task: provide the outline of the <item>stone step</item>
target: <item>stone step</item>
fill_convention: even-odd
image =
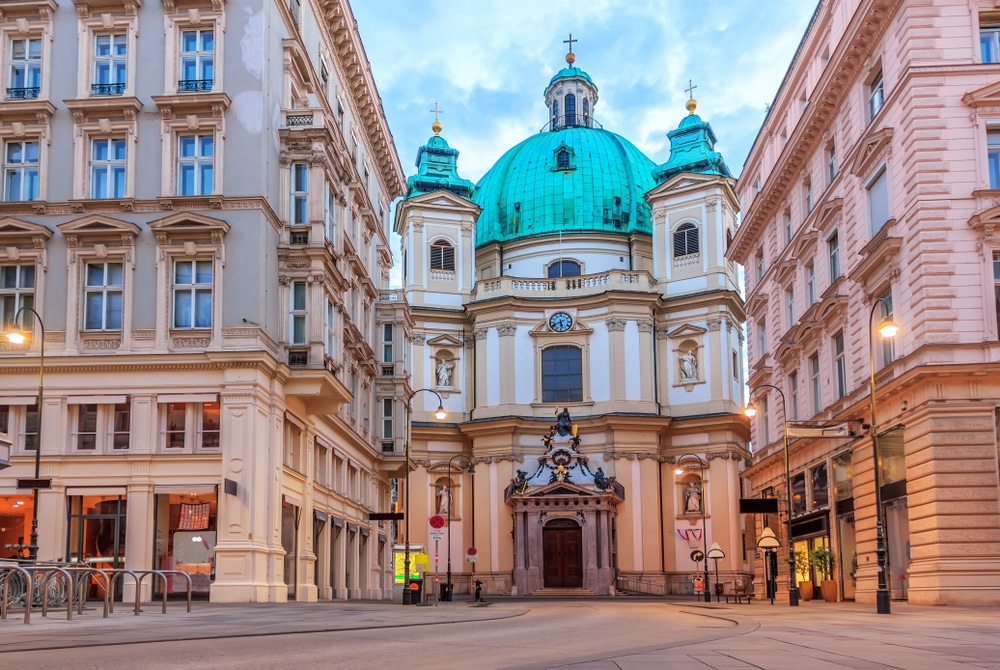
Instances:
[[[596,597],[596,593],[589,589],[579,588],[542,588],[531,592],[530,596],[535,597]]]

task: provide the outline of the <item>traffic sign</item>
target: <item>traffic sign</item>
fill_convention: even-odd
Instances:
[[[692,551],[690,555],[691,560],[696,562],[700,562],[704,559],[704,555],[702,551],[697,549]]]
[[[466,555],[466,560],[471,563],[475,563],[478,559],[478,555],[477,551],[475,547],[468,547]]]
[[[439,541],[444,539],[444,533],[441,531],[433,531],[430,533],[430,537],[432,540]]]
[[[444,527],[446,523],[445,517],[441,515],[436,514],[429,517],[429,525],[434,529],[440,529]]]

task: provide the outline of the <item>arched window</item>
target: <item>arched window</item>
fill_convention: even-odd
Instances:
[[[448,242],[444,240],[437,240],[430,246],[431,266],[431,270],[442,270],[455,271],[455,258],[454,247]]]
[[[570,169],[570,157],[569,152],[565,149],[561,149],[557,154],[557,169]]]
[[[691,223],[684,223],[675,230],[673,237],[674,243],[673,256],[678,257],[699,252],[699,236],[697,227]]]
[[[590,127],[589,118],[590,114],[589,105],[589,100],[585,97],[582,102],[583,118],[584,125]]]
[[[565,124],[568,126],[572,126],[576,125],[576,104],[575,95],[571,94],[567,94],[565,97]]]
[[[542,351],[542,402],[582,402],[583,396],[582,350],[578,347],[566,345],[548,347]]]
[[[558,128],[559,124],[559,105],[558,100],[554,100],[552,104],[552,124],[551,122],[552,129]]]
[[[581,266],[578,262],[571,260],[559,260],[549,265],[547,269],[547,278],[574,277],[582,275]]]

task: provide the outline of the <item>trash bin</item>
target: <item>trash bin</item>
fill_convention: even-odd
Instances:
[[[440,585],[440,600],[443,602],[448,602],[452,601],[453,597],[453,584],[444,583]]]

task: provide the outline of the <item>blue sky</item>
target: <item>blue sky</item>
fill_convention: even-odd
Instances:
[[[589,73],[600,90],[593,117],[607,129],[626,137],[659,164],[670,154],[666,134],[683,119],[688,79],[694,80],[699,114],[712,125],[719,140],[717,147],[737,176],[815,7],[815,0],[587,0],[354,0],[352,6],[406,176],[413,174],[416,151],[429,138],[435,100],[442,110],[443,135],[459,152],[460,175],[476,182],[506,150],[543,127],[547,120],[542,93],[552,75],[564,65],[567,35],[573,33],[576,65]]]

